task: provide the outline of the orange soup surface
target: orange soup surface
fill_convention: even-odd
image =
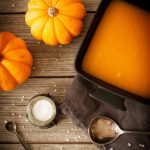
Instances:
[[[124,90],[136,95],[149,99],[150,97],[150,13],[147,11],[124,1],[118,0],[113,0],[109,5],[105,12],[103,17],[99,24],[92,40],[83,60],[82,69],[89,74],[110,84]]]

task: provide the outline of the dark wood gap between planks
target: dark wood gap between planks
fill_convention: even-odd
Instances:
[[[28,142],[24,142],[27,144],[67,144],[65,145],[70,144],[92,144],[92,142],[48,142],[50,143],[45,142],[41,142],[35,143],[37,142],[30,142],[32,143]],[[19,142],[15,142],[11,143],[12,142],[0,142],[0,144],[21,144]]]
[[[61,79],[66,78],[71,79],[75,77],[75,74],[74,76],[72,75],[70,76],[33,76],[29,77],[30,79],[34,78],[34,79],[38,78],[41,79],[45,78],[49,79],[58,78],[63,78]]]

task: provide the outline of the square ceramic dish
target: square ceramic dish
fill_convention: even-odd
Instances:
[[[144,98],[131,93],[116,87],[101,80],[96,78],[93,76],[83,71],[82,66],[83,59],[91,41],[94,34],[100,22],[102,17],[106,10],[108,5],[110,4],[111,0],[102,0],[99,7],[98,8],[94,18],[89,29],[85,38],[83,42],[77,55],[75,63],[75,67],[79,75],[96,85],[97,85],[97,88],[91,93],[89,93],[90,96],[95,99],[112,105],[119,109],[124,110],[126,109],[124,105],[124,100],[126,99],[135,100],[141,103],[143,103],[149,105],[150,105],[150,99]],[[134,4],[132,5],[136,5],[139,7],[148,11],[150,11],[150,1],[148,0],[126,0],[125,1]]]

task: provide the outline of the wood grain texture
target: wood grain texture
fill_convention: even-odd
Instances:
[[[27,9],[27,5],[29,0],[7,0],[7,4],[5,0],[0,0],[0,13],[25,13]],[[85,6],[87,11],[96,11],[97,8],[101,0],[83,0],[83,2]]]
[[[26,106],[31,98],[36,95],[39,94],[45,94],[50,93],[57,101],[61,102],[64,96],[68,89],[71,85],[73,80],[72,78],[32,78],[30,79],[22,85],[19,86],[14,90],[10,92],[1,92],[0,95],[0,107],[4,107],[2,108],[0,108],[0,111],[9,109],[8,106],[12,107],[14,103],[17,108],[15,109],[21,110],[22,108],[16,106]],[[0,116],[3,116],[2,113],[1,111]]]
[[[18,141],[16,137],[11,133],[7,132],[4,127],[6,121],[8,121],[12,120],[16,122],[18,126],[18,130],[21,135],[30,143],[68,143],[72,142],[76,143],[81,142],[88,143],[90,142],[87,135],[80,129],[75,126],[69,118],[63,115],[62,115],[58,125],[50,129],[45,129],[45,130],[35,127],[29,122],[28,121],[26,117],[26,107],[31,97],[35,96],[37,94],[50,93],[52,94],[56,101],[61,102],[65,94],[72,83],[72,79],[68,78],[35,78],[37,79],[31,78],[33,79],[29,79],[26,83],[19,87],[15,90],[14,91],[5,93],[1,93],[0,98],[0,143],[18,143]]]
[[[8,113],[7,117],[6,114],[2,113],[5,117],[1,117],[0,128],[0,143],[19,143],[19,142],[15,135],[5,130],[4,125],[4,121],[2,120],[6,119],[6,117],[10,120],[16,121],[18,129],[18,134],[22,137],[25,142],[30,143],[42,144],[53,143],[90,143],[90,141],[88,137],[81,129],[76,127],[69,118],[67,118],[64,116],[62,116],[57,126],[55,126],[49,129],[39,129],[38,127],[34,127],[31,123],[28,122],[26,117],[25,116],[25,107],[19,107],[22,108],[22,111],[19,111],[11,109],[12,112],[15,112],[15,115],[13,116],[10,115],[12,114],[8,112]],[[19,114],[23,114],[22,115],[20,119]]]
[[[17,122],[18,130],[19,134],[23,137],[24,141],[30,144],[32,150],[38,150],[77,150],[94,150],[97,148],[93,145],[92,145],[88,137],[84,132],[84,131],[78,128],[72,123],[71,119],[66,116],[62,115],[58,125],[50,129],[43,130],[33,126],[26,118],[26,107],[31,97],[32,97],[38,94],[49,93],[54,97],[56,101],[62,103],[65,95],[72,83],[73,79],[72,77],[76,74],[74,68],[74,62],[75,56],[79,48],[88,29],[92,19],[95,11],[98,5],[101,0],[83,0],[83,4],[84,3],[88,12],[84,22],[85,25],[84,30],[79,37],[75,38],[71,44],[64,46],[59,45],[55,47],[46,45],[42,42],[39,42],[33,38],[30,33],[30,29],[26,25],[24,19],[24,15],[27,9],[28,0],[0,0],[0,31],[8,31],[13,33],[25,40],[33,56],[34,61],[32,74],[30,79],[22,85],[16,88],[14,91],[10,92],[0,93],[0,150],[23,150],[22,146],[19,143],[17,138],[11,133],[7,132],[4,126],[7,121],[11,120]]]
[[[32,144],[30,145],[29,145],[32,150],[97,150],[96,146],[95,146],[92,144]],[[20,144],[8,144],[10,145],[5,144],[1,144],[0,147],[1,150],[24,150]]]
[[[84,30],[79,37],[75,38],[72,42],[72,43],[66,46],[50,46],[46,45],[42,42],[41,41],[38,45],[39,42],[33,38],[32,37],[30,33],[30,30],[25,23],[23,14],[4,15],[0,15],[0,32],[3,31],[7,31],[11,32],[25,40],[33,56],[34,62],[33,66],[32,77],[39,77],[69,76],[73,76],[75,75],[74,64],[74,60],[77,52],[89,27],[89,26],[94,14],[92,13],[88,13],[86,17],[84,22],[85,26]]]

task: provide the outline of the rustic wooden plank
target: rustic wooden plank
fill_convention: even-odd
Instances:
[[[18,87],[14,90],[10,92],[1,92],[0,95],[0,107],[8,106],[3,109],[7,109],[9,105],[10,106],[14,106],[13,105],[14,102],[15,106],[24,106],[28,104],[29,99],[37,94],[44,94],[51,93],[58,102],[62,101],[62,99],[65,94],[72,83],[73,79],[71,78],[32,78],[30,79],[22,85]],[[20,107],[18,107],[18,109],[23,109]],[[1,108],[0,111],[2,110]],[[0,115],[1,117],[1,112]]]
[[[74,66],[74,62],[75,56],[78,50],[87,31],[94,14],[90,13],[91,14],[87,14],[87,16],[85,19],[85,26],[84,30],[79,37],[75,38],[72,43],[66,46],[50,46],[46,45],[42,42],[38,45],[39,42],[33,38],[32,37],[29,29],[25,24],[24,20],[24,16],[23,14],[9,15],[0,15],[0,31],[9,31],[24,39],[27,43],[30,50],[33,55],[34,61],[34,69],[32,73],[32,77],[39,77],[49,76],[47,77],[54,76],[71,76],[75,75]]]
[[[6,121],[10,121],[11,120],[16,122],[18,126],[18,130],[21,135],[30,143],[63,143],[68,142],[66,143],[75,142],[89,142],[88,136],[80,129],[75,126],[69,118],[62,115],[62,116],[58,125],[50,129],[43,130],[33,126],[31,123],[29,123],[26,117],[26,107],[28,103],[30,98],[34,96],[38,93],[52,93],[52,94],[56,101],[62,102],[62,99],[70,86],[72,83],[72,78],[31,78],[33,79],[29,79],[26,83],[19,87],[15,90],[11,92],[3,93],[0,94],[0,142],[3,143],[18,143],[18,141],[16,137],[11,133],[7,132],[4,127]]]
[[[10,0],[4,1],[6,0],[0,0],[0,13],[25,13],[27,9],[27,6],[28,0]],[[87,11],[94,11],[96,10],[98,5],[100,4],[98,3],[102,0],[83,0],[83,2],[85,5]]]
[[[92,144],[31,144],[30,147],[33,150],[97,150],[96,146]],[[1,144],[0,147],[1,150],[23,150],[23,147],[19,144]]]
[[[90,141],[88,137],[81,129],[76,127],[69,118],[63,117],[65,116],[62,117],[57,125],[49,129],[40,129],[36,127],[35,127],[30,123],[27,120],[24,114],[25,114],[25,111],[22,113],[24,113],[21,118],[17,115],[21,112],[15,111],[16,112],[15,116],[11,116],[11,115],[8,111],[8,115],[1,113],[6,116],[5,117],[1,117],[0,126],[0,143],[19,143],[19,142],[15,135],[5,130],[4,125],[4,121],[2,120],[8,118],[11,120],[15,121],[17,124],[18,128],[18,132],[21,137],[23,137],[23,140],[28,143],[38,143],[36,144],[45,143],[43,144],[52,143],[89,143]],[[25,106],[24,109],[25,110]]]

